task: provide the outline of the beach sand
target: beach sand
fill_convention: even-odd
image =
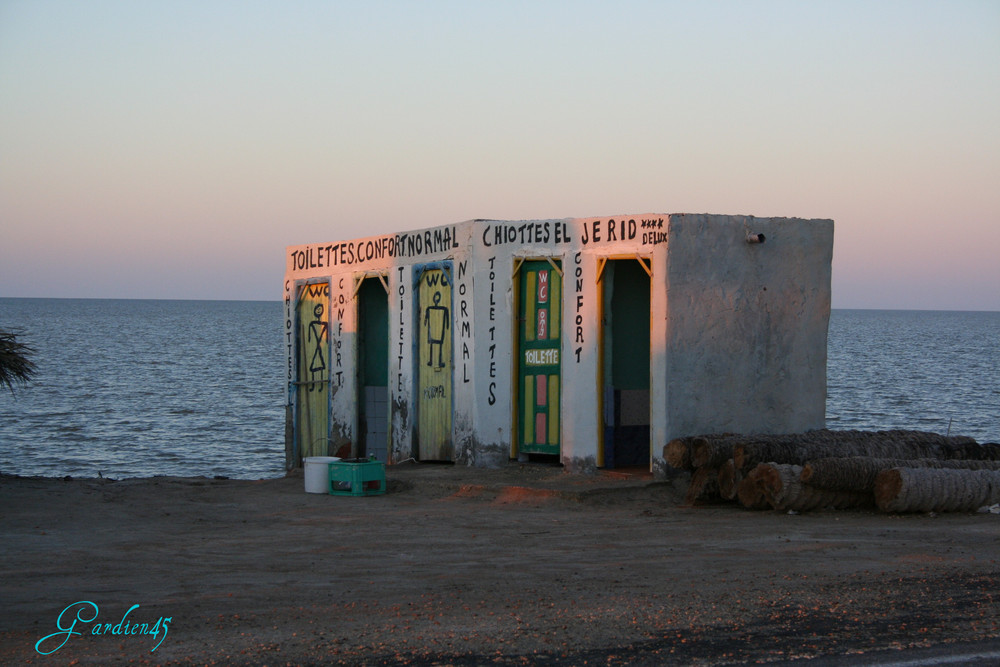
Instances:
[[[685,478],[659,484],[644,476],[566,474],[558,467],[514,464],[491,470],[427,464],[405,464],[388,468],[389,494],[352,498],[305,493],[302,474],[262,481],[162,478],[127,480],[0,477],[2,577],[0,588],[0,664],[724,664],[887,651],[973,642],[1000,650],[1000,516],[987,514],[893,516],[865,510],[797,514],[745,511],[733,505],[682,506]],[[160,619],[169,631],[149,632]],[[77,635],[66,635],[75,617]]]

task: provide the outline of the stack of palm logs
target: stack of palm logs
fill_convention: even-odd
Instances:
[[[876,431],[841,431],[820,430],[788,435],[746,435],[726,434],[697,436],[674,439],[664,447],[664,459],[672,468],[692,471],[686,501],[689,505],[732,500],[749,509],[772,509],[797,512],[829,508],[838,509],[876,506],[885,512],[925,512],[970,511],[1000,502],[1000,443],[979,444],[973,438],[907,430]]]

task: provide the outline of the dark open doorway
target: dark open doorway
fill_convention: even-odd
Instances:
[[[604,261],[599,272],[602,299],[601,352],[603,386],[601,392],[603,431],[603,464],[605,468],[649,467],[650,459],[650,271],[648,259],[633,257],[628,259],[609,259]]]
[[[383,277],[369,277],[362,280],[357,292],[358,322],[358,412],[359,422],[358,455],[366,457],[374,454],[379,461],[388,463],[389,424],[388,368],[389,344],[388,321],[388,296]]]

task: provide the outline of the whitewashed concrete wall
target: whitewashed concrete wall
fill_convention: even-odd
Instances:
[[[702,215],[671,215],[668,233],[669,254],[665,274],[666,321],[664,394],[658,396],[657,410],[665,414],[664,435],[655,441],[661,445],[673,437],[703,433],[731,432],[752,433],[797,432],[825,426],[827,332],[829,319],[833,224],[831,220],[804,220]],[[764,234],[765,243],[747,243],[747,233]]]
[[[336,243],[288,247],[286,255],[285,307],[289,380],[294,375],[294,296],[297,283],[329,279],[332,358],[335,374],[331,432],[335,444],[353,441],[358,428],[355,378],[357,309],[352,297],[356,279],[368,271],[384,271],[389,283],[389,383],[391,408],[391,460],[400,461],[414,455],[413,265],[444,260],[453,261],[454,448],[457,463],[495,466],[511,457],[513,396],[513,271],[515,259],[551,257],[560,260],[563,271],[562,332],[561,460],[569,469],[591,471],[598,465],[599,420],[599,315],[598,262],[604,258],[647,257],[652,267],[650,343],[651,468],[663,472],[662,446],[673,437],[719,431],[770,432],[818,428],[824,425],[826,336],[829,313],[833,222],[727,216],[646,214],[600,218],[527,221],[476,220],[449,226]],[[747,244],[747,233],[764,233],[764,244]]]

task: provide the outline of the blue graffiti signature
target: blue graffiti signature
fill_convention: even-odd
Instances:
[[[172,621],[172,617],[161,617],[153,624],[143,622],[134,624],[128,620],[129,614],[141,605],[136,604],[131,606],[118,623],[106,623],[96,622],[99,614],[99,608],[96,603],[89,601],[79,601],[69,605],[59,614],[56,624],[58,631],[41,638],[35,645],[35,651],[42,655],[49,655],[61,649],[73,635],[83,635],[81,631],[76,629],[78,624],[93,624],[88,632],[93,635],[109,634],[114,635],[151,635],[154,639],[162,632],[162,636],[150,652],[155,651],[167,636],[169,625]],[[50,650],[43,650],[43,643],[50,645],[57,641],[62,636],[62,642]],[[72,615],[72,621],[63,621],[67,614]],[[69,613],[75,609],[75,613]]]

